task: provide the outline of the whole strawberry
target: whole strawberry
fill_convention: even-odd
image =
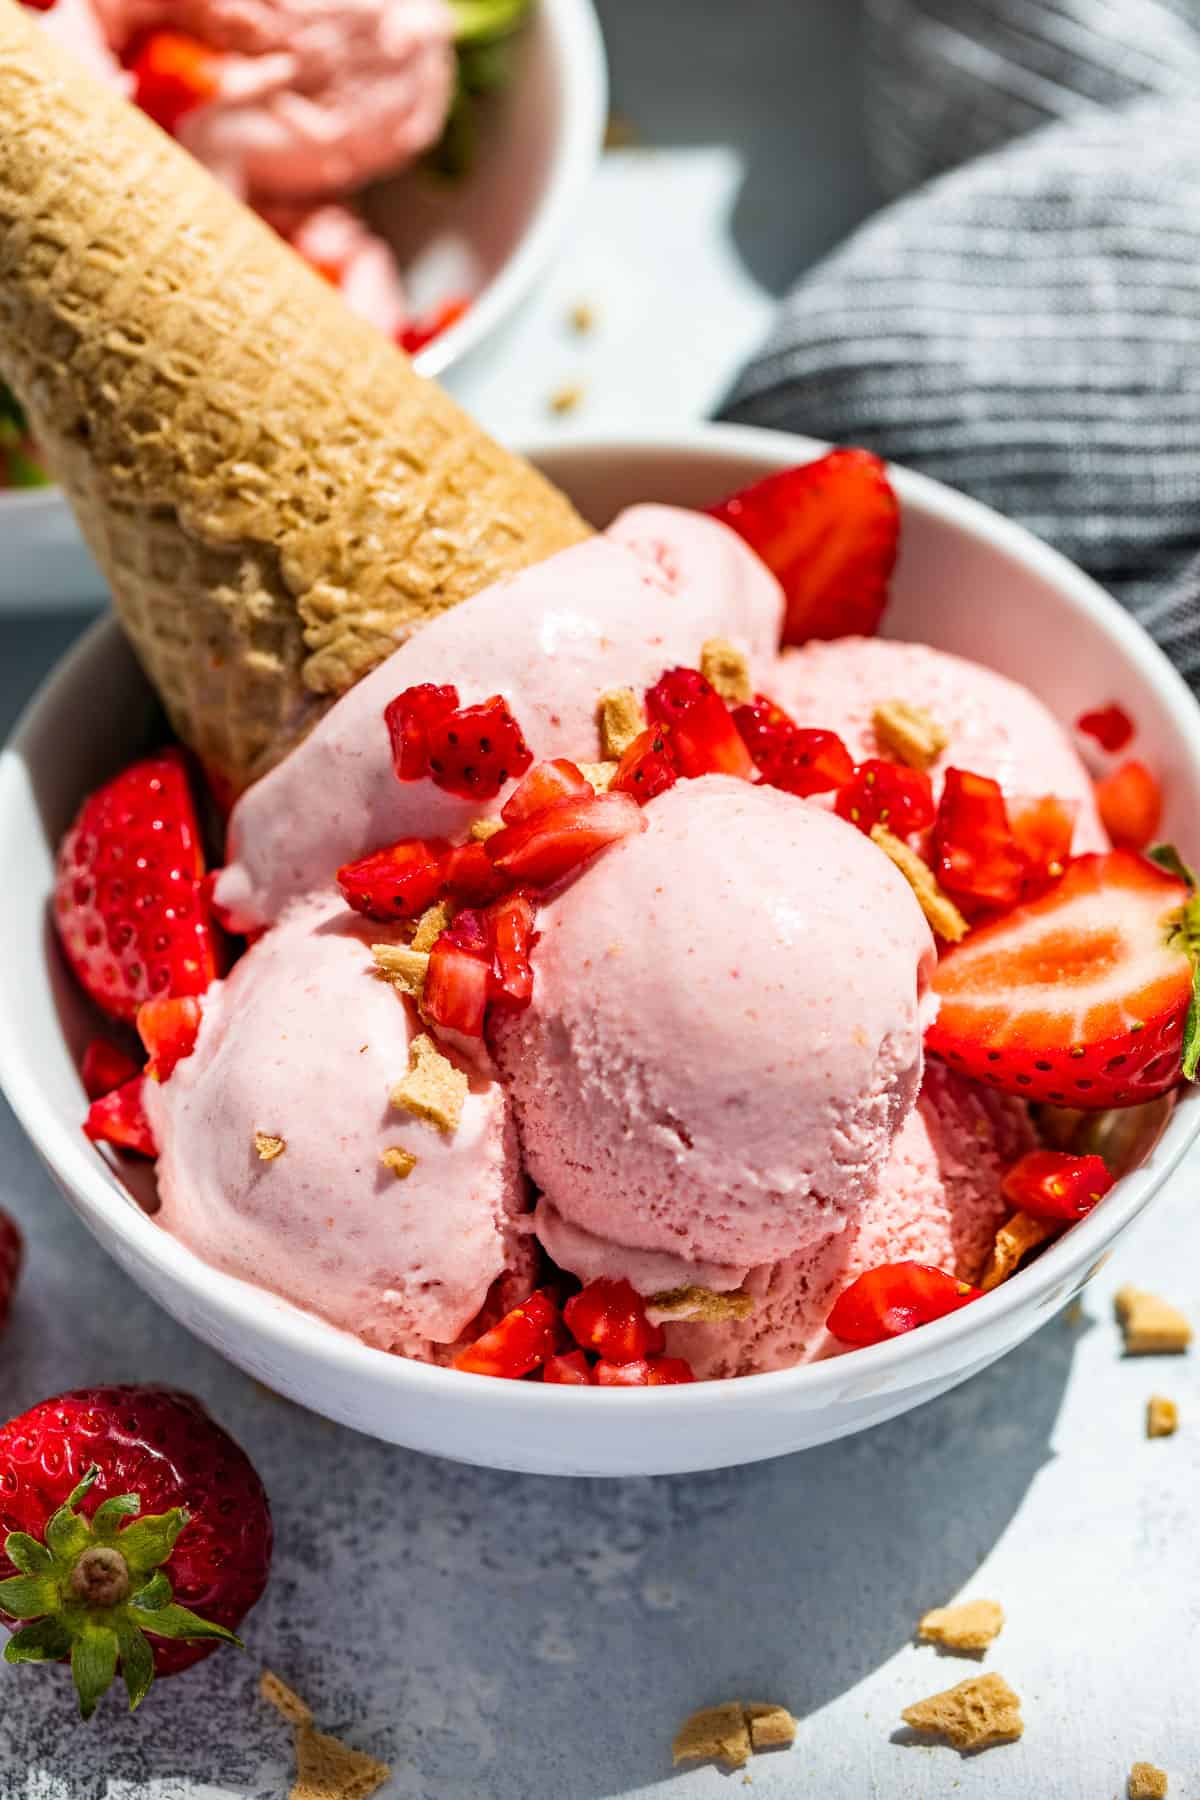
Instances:
[[[23,1259],[23,1241],[16,1222],[0,1208],[0,1333],[6,1326]]]
[[[0,1561],[0,1624],[22,1621],[4,1650],[8,1663],[70,1660],[83,1718],[89,1718],[120,1668],[132,1710],[142,1701],[156,1675],[174,1675],[206,1656],[222,1641],[239,1643],[233,1631],[262,1594],[267,1580],[274,1535],[264,1487],[244,1453],[193,1397],[156,1387],[114,1386],[77,1390],[43,1402],[0,1428],[0,1529],[7,1533]]]

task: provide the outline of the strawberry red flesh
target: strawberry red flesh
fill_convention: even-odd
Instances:
[[[405,782],[425,777],[429,771],[428,735],[431,727],[459,708],[459,696],[455,686],[424,683],[409,687],[396,696],[383,711],[392,749],[393,764],[397,779]]]
[[[133,97],[136,104],[166,131],[173,134],[189,112],[215,98],[220,90],[223,58],[198,39],[180,32],[165,30],[148,32],[133,44],[124,59],[133,79]]]
[[[140,1065],[123,1050],[102,1038],[95,1038],[88,1043],[81,1060],[80,1073],[85,1092],[90,1100],[94,1100],[133,1079],[140,1073]]]
[[[827,1318],[827,1330],[841,1342],[861,1347],[876,1344],[901,1335],[951,1313],[979,1297],[979,1291],[942,1270],[912,1261],[878,1266],[861,1274],[839,1297]]]
[[[1007,908],[1015,905],[1021,895],[1028,867],[1010,825],[1003,792],[994,780],[954,768],[948,768],[934,828],[934,867],[942,886],[960,902],[979,907]]]
[[[542,1367],[542,1379],[545,1384],[574,1385],[595,1385],[595,1379],[588,1358],[582,1350],[576,1349],[550,1356]]]
[[[933,824],[935,813],[930,779],[924,772],[878,759],[869,759],[857,767],[851,779],[838,790],[834,808],[839,815],[868,835],[876,825],[881,825],[902,839]]]
[[[150,1078],[165,1081],[179,1062],[190,1055],[194,1048],[202,1017],[201,1002],[193,997],[146,1002],[138,1011],[137,1028],[149,1059],[145,1072]]]
[[[671,756],[679,773],[691,779],[715,772],[749,780],[754,776],[753,762],[727,707],[705,677],[695,669],[679,667],[664,672],[657,683],[646,692],[646,711],[651,723],[670,727]]]
[[[423,1016],[435,1026],[475,1038],[482,1037],[489,994],[490,963],[485,942],[482,952],[456,943],[450,932],[445,932],[433,943],[425,976],[421,1005]]]
[[[621,757],[608,791],[627,793],[642,806],[674,785],[679,777],[671,746],[669,728],[656,724],[642,732],[630,743]]]
[[[1027,1154],[1010,1169],[1003,1182],[1003,1192],[1016,1208],[1038,1219],[1076,1221],[1085,1217],[1113,1186],[1114,1178],[1099,1155],[1078,1155],[1050,1150],[1038,1150]]]
[[[784,644],[798,644],[810,639],[875,634],[885,609],[899,542],[899,508],[883,461],[862,449],[838,449],[812,463],[769,476],[710,510],[748,542],[779,581],[785,593]]]
[[[509,1312],[475,1342],[455,1356],[453,1367],[459,1370],[504,1379],[519,1379],[541,1366],[556,1353],[562,1340],[562,1318],[554,1299],[544,1290],[538,1290],[519,1306]]]
[[[428,731],[428,759],[431,778],[438,786],[455,795],[480,801],[494,798],[508,781],[524,774],[533,758],[520,729],[501,696],[496,695],[481,703],[460,708],[435,722]]]
[[[1066,802],[1053,795],[1034,798],[1016,797],[1007,802],[1008,816],[1015,844],[1026,862],[1022,898],[1031,898],[1061,877],[1069,860],[1078,808],[1077,802]]]
[[[624,1279],[601,1278],[592,1282],[566,1303],[563,1316],[567,1327],[581,1348],[598,1354],[611,1363],[631,1362],[661,1353],[665,1346],[665,1335],[661,1327],[650,1323],[646,1316],[645,1303],[629,1281]]]
[[[1085,712],[1076,720],[1076,729],[1098,742],[1105,751],[1115,754],[1125,747],[1134,735],[1134,726],[1128,714],[1119,705],[1111,704],[1105,707]]]
[[[518,891],[493,904],[487,911],[486,922],[492,961],[489,995],[491,1003],[513,1011],[526,1009],[532,998],[534,977],[531,956],[535,935],[535,906],[528,895]]]
[[[576,765],[566,758],[536,763],[521,780],[501,810],[501,817],[505,824],[519,823],[539,813],[549,811],[560,805],[593,797],[595,790]]]
[[[449,849],[442,860],[442,881],[446,893],[455,899],[473,906],[487,905],[503,893],[507,884],[504,876],[498,872],[482,842],[472,841]]]
[[[626,837],[646,829],[646,821],[636,802],[627,794],[609,792],[582,802],[571,802],[504,829],[487,840],[486,849],[491,861],[509,883],[544,888],[554,885],[599,852]]]
[[[677,1357],[657,1356],[620,1363],[605,1359],[599,1360],[594,1367],[594,1381],[597,1386],[648,1387],[664,1385],[679,1385],[694,1382],[696,1378],[690,1365],[686,1360]]]
[[[1194,978],[1187,943],[1197,941],[1197,908],[1184,881],[1130,851],[1077,857],[1054,887],[971,934],[944,954],[932,981],[940,1008],[926,1035],[927,1048],[971,1076],[1028,1099],[1092,1110],[1132,1104],[1162,1095],[1178,1083]]]
[[[840,788],[854,776],[854,764],[842,740],[834,732],[819,728],[801,728],[771,699],[758,694],[753,701],[734,710],[733,718],[764,783],[803,797]]]
[[[143,1089],[146,1076],[140,1073],[121,1086],[93,1101],[88,1110],[83,1129],[92,1142],[103,1143],[150,1158],[157,1157],[157,1146],[143,1107]]]
[[[1095,797],[1102,822],[1115,847],[1135,851],[1145,849],[1155,838],[1161,821],[1162,805],[1161,791],[1155,777],[1143,763],[1133,759],[1096,784]]]
[[[470,301],[468,296],[462,295],[448,298],[442,302],[430,313],[405,325],[398,335],[398,342],[407,355],[414,356],[463,317],[469,309]]]
[[[380,921],[402,920],[418,918],[439,896],[443,883],[443,859],[449,848],[443,840],[408,839],[338,868],[336,880],[348,905],[361,914]]]

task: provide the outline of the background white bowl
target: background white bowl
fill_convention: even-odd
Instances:
[[[538,0],[516,48],[514,80],[482,108],[479,148],[474,170],[459,182],[440,182],[417,168],[379,185],[367,198],[372,222],[396,246],[416,314],[461,291],[474,296],[466,315],[415,356],[415,365],[425,376],[444,376],[466,365],[537,284],[578,210],[600,154],[607,112],[607,78],[603,42],[591,0]],[[103,578],[80,543],[71,512],[56,489],[0,491],[0,611],[26,611],[98,601],[106,594]]]
[[[1144,1164],[1118,1183],[1100,1207],[1015,1279],[966,1310],[899,1340],[818,1365],[738,1380],[656,1390],[580,1390],[485,1380],[389,1357],[203,1264],[158,1229],[79,1130],[85,1104],[75,1059],[94,1025],[61,964],[46,916],[55,842],[85,792],[141,748],[156,727],[156,707],[118,631],[107,621],[94,628],[43,688],[0,759],[0,866],[19,875],[0,886],[0,1085],[72,1206],[123,1267],[183,1324],[266,1384],[319,1412],[389,1441],[490,1466],[548,1473],[637,1474],[677,1472],[751,1461],[832,1440],[897,1414],[974,1374],[1030,1334],[1097,1271],[1110,1245],[1158,1191],[1200,1129],[1200,1092],[1188,1090]],[[887,630],[975,657],[1025,682],[1067,720],[1088,704],[1118,696],[1139,722],[1145,756],[1162,773],[1167,796],[1166,833],[1195,857],[1200,813],[1200,735],[1196,705],[1151,641],[1090,580],[1018,528],[932,482],[896,470],[905,531]],[[680,440],[618,439],[531,452],[597,524],[638,498],[701,505],[762,474],[809,458],[821,449],[809,440],[733,427],[702,427]]]

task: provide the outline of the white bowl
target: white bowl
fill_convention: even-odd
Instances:
[[[461,182],[441,184],[414,169],[376,188],[367,202],[374,224],[396,246],[416,313],[461,290],[473,295],[466,315],[417,354],[414,364],[423,375],[445,377],[470,359],[533,289],[577,214],[601,150],[607,107],[607,77],[603,42],[591,0],[539,0],[520,39],[513,82],[483,113],[477,167]],[[78,537],[70,510],[56,489],[0,491],[0,612],[63,608],[103,599],[106,584]]]
[[[37,696],[0,760],[0,865],[21,875],[0,886],[0,1085],[72,1206],[128,1272],[186,1326],[264,1383],[307,1406],[385,1440],[481,1464],[533,1472],[618,1475],[678,1472],[752,1461],[829,1441],[900,1413],[978,1371],[1033,1332],[1096,1272],[1111,1245],[1160,1189],[1200,1129],[1200,1091],[1186,1091],[1148,1158],[1030,1268],[964,1311],[892,1342],[817,1365],[749,1378],[653,1390],[587,1390],[497,1381],[424,1366],[379,1352],[201,1263],[154,1224],[79,1129],[85,1106],[75,1058],[93,1026],[58,957],[46,915],[56,841],[85,792],[144,746],[156,709],[117,628],[105,621],[91,631]],[[1180,679],[1138,627],[1084,575],[1024,532],[932,481],[895,471],[903,512],[903,549],[888,620],[888,631],[972,656],[1023,681],[1068,720],[1089,704],[1119,697],[1139,722],[1145,756],[1163,774],[1167,797],[1165,832],[1195,857],[1200,806],[1200,734],[1196,707]],[[811,440],[733,427],[700,427],[682,439],[616,439],[531,452],[550,475],[600,525],[625,504],[647,497],[699,506],[759,476],[818,454]]]

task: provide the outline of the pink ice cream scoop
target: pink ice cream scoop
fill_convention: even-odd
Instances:
[[[876,707],[889,700],[901,699],[926,709],[949,734],[949,743],[930,770],[936,797],[946,768],[955,767],[993,778],[1011,799],[1052,794],[1077,808],[1073,850],[1077,855],[1110,847],[1095,806],[1092,782],[1061,724],[1029,690],[986,667],[925,645],[856,637],[813,642],[783,655],[768,676],[766,690],[800,725],[827,728],[839,734],[856,761],[888,754],[879,744],[872,721]]]
[[[553,1209],[567,1222],[623,1248],[743,1267],[787,1256],[846,1226],[868,1196],[920,1082],[923,999],[935,959],[931,935],[908,884],[864,836],[843,821],[775,790],[711,775],[680,783],[647,806],[648,829],[609,852],[540,913],[533,1004],[495,1027],[492,1047],[514,1105],[527,1169]]]
[[[911,1260],[938,1267],[967,1280],[977,1280],[1001,1220],[1011,1210],[1000,1188],[1006,1169],[1036,1143],[1024,1103],[981,1089],[940,1065],[930,1063],[917,1104],[897,1135],[876,1192],[845,1233],[771,1266],[753,1269],[743,1284],[755,1307],[745,1320],[667,1323],[668,1352],[689,1359],[698,1377],[709,1378],[764,1372],[838,1354],[841,1348],[824,1327],[834,1300],[857,1276],[884,1263]],[[704,1282],[702,1274],[678,1272],[668,1288]]]
[[[227,979],[208,990],[197,1047],[161,1085],[147,1083],[147,1109],[158,1143],[159,1223],[209,1263],[272,1292],[387,1350],[432,1360],[465,1332],[500,1282],[512,1303],[530,1290],[533,1255],[516,1141],[500,1086],[473,1074],[459,1125],[452,1134],[389,1104],[390,1091],[409,1069],[409,1044],[419,1029],[401,995],[372,973],[371,945],[389,932],[345,911],[335,895],[310,899],[248,951]],[[388,1149],[405,1150],[417,1160],[403,1179],[380,1159]],[[265,1161],[255,1146],[257,1134],[284,1141],[283,1151]]]
[[[536,757],[595,761],[601,755],[596,706],[604,690],[625,685],[640,690],[656,681],[667,666],[697,663],[704,639],[721,635],[740,645],[760,669],[774,656],[782,614],[779,585],[735,534],[713,520],[672,508],[641,505],[620,516],[607,535],[582,542],[443,613],[349,691],[283,763],[246,792],[231,815],[227,866],[217,885],[217,901],[242,929],[270,923],[293,898],[329,884],[340,864],[408,836],[459,836],[480,812],[497,812],[504,795],[489,807],[448,794],[428,780],[397,781],[383,709],[402,689],[422,683],[455,684],[464,706],[501,692]]]

